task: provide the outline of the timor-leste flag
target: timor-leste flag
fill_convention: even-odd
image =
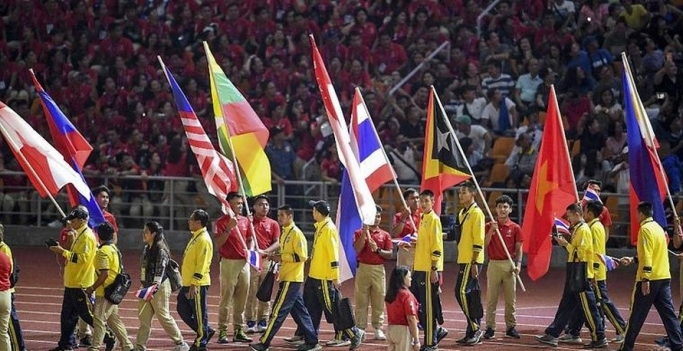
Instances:
[[[442,192],[448,188],[470,179],[471,175],[467,171],[465,162],[461,155],[457,145],[457,141],[449,122],[432,88],[430,92],[427,109],[427,116],[423,158],[421,190],[430,190],[434,192],[435,196],[434,212],[441,215]]]
[[[569,157],[566,139],[556,98],[554,87],[551,87],[549,98],[546,122],[538,156],[531,182],[527,204],[523,220],[522,231],[524,238],[524,250],[527,254],[528,262],[527,273],[532,280],[536,280],[547,273],[552,249],[551,234],[556,218],[562,217],[566,208],[569,204],[578,202],[578,196]]]

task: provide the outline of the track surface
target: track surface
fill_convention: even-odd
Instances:
[[[47,350],[56,346],[59,335],[59,317],[63,292],[61,272],[55,256],[47,248],[31,247],[17,247],[12,250],[17,257],[21,270],[16,295],[16,303],[28,351]],[[489,340],[473,348],[484,350],[540,350],[547,349],[564,350],[581,349],[579,345],[562,345],[556,348],[550,348],[536,342],[533,337],[543,333],[544,328],[552,321],[561,295],[564,282],[564,270],[551,270],[545,277],[536,282],[531,282],[523,271],[524,283],[528,292],[523,292],[518,288],[517,301],[518,330],[523,337],[519,340],[504,338],[503,303],[501,296],[497,316],[497,339]],[[451,332],[439,345],[440,350],[466,350],[472,348],[456,344],[455,341],[463,336],[465,326],[464,317],[455,299],[453,292],[456,270],[454,264],[446,264],[446,275],[443,289],[442,300],[446,322],[444,326]],[[133,294],[139,287],[139,256],[141,251],[124,251],[124,266],[134,282],[128,297],[120,306],[120,312],[126,325],[130,338],[134,343],[138,325],[137,314],[137,302]],[[625,319],[628,315],[628,300],[633,287],[634,273],[632,269],[621,268],[610,273],[609,284],[612,299],[617,303]],[[665,332],[656,312],[653,308],[639,336],[636,350],[658,350],[653,341]],[[213,286],[209,291],[209,304],[210,324],[215,327],[217,320],[218,288],[218,264],[215,258],[211,271]],[[152,333],[147,350],[171,350],[174,346],[155,320]],[[281,339],[294,333],[295,323],[289,318],[271,345],[271,350],[293,350]],[[171,297],[171,311],[187,340],[193,340],[193,332],[184,324],[175,311],[175,297]],[[211,343],[207,346],[211,350],[248,350],[247,344],[232,343],[225,345]],[[386,343],[373,340],[371,331],[366,341],[358,350],[385,348]],[[324,318],[320,333],[321,343],[333,337],[331,324],[324,324]],[[677,275],[673,279],[674,306],[680,304]],[[353,296],[353,281],[347,281],[342,288],[345,296]],[[607,336],[610,340],[616,334],[608,322]],[[482,284],[484,291],[486,274],[484,269]],[[181,253],[174,253],[174,257],[180,261]],[[618,345],[611,344],[608,348],[614,351]],[[388,271],[393,265],[392,261],[386,265]],[[589,338],[585,329],[581,336]],[[325,349],[347,349],[326,347]]]

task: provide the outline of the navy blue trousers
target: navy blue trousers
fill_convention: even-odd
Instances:
[[[288,314],[290,314],[297,325],[297,330],[304,336],[306,344],[313,345],[318,344],[318,336],[317,331],[314,327],[311,318],[303,300],[303,296],[301,290],[302,286],[302,282],[285,282],[281,281],[279,284],[279,289],[275,299],[266,330],[260,338],[260,342],[269,347],[272,340],[279,330]]]
[[[550,325],[546,328],[545,333],[557,338],[568,324],[579,318],[585,322],[591,333],[591,340],[596,341],[604,339],[604,324],[598,308],[594,292],[592,286],[588,283],[588,288],[584,291],[579,293],[570,291],[566,283],[565,284],[562,297],[554,318]]]
[[[11,295],[11,309],[9,329],[10,341],[13,350],[18,351],[23,351],[25,348],[24,340],[23,339],[23,335],[15,305],[15,295],[13,292]]]
[[[626,327],[626,322],[622,317],[613,301],[609,298],[606,281],[597,281],[597,288],[595,292],[596,298],[603,321],[603,329],[604,327],[605,319],[609,320],[615,329],[617,334],[624,334]],[[582,313],[576,313],[568,328],[568,333],[575,336],[579,336],[581,328],[585,321]]]
[[[334,325],[335,334],[342,333],[344,337],[350,338],[354,337],[358,329],[354,326],[353,328],[341,330],[336,313],[333,308],[333,304],[336,304],[341,297],[339,291],[333,286],[331,281],[312,278],[308,277],[304,285],[304,302],[310,315],[313,328],[318,332],[323,313],[328,321]],[[298,330],[300,335],[302,335],[301,330]]]
[[[481,322],[481,318],[474,317],[471,309],[472,307],[482,309],[481,300],[481,295],[473,296],[472,291],[475,291],[475,287],[478,282],[476,279],[472,279],[471,274],[472,263],[468,264],[459,264],[459,273],[455,288],[455,296],[465,316],[467,321],[466,336],[469,338],[473,336],[475,332],[480,329]]]
[[[441,311],[439,293],[439,283],[431,284],[430,277],[431,272],[418,271],[414,271],[412,277],[411,291],[419,302],[418,314],[419,324],[423,327],[424,337],[424,346],[433,346],[437,344],[437,335],[436,330],[438,323],[438,313]]]
[[[206,299],[209,286],[200,286],[197,295],[192,299],[188,299],[186,295],[189,291],[189,287],[182,287],[178,293],[177,302],[177,311],[182,319],[197,335],[193,343],[197,347],[206,347],[208,340],[209,329],[207,307],[207,303]]]
[[[90,297],[86,295],[85,291],[80,288],[65,288],[64,293],[60,317],[60,326],[61,324],[60,338],[58,345],[62,348],[73,348],[77,345],[74,336],[74,331],[77,325],[79,317],[89,325],[93,326],[93,317],[90,304]]]

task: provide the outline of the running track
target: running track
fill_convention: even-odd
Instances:
[[[59,262],[47,248],[33,247],[14,247],[13,251],[21,268],[20,278],[16,294],[16,303],[28,351],[47,350],[56,346],[59,335],[59,315],[63,291]],[[564,278],[563,270],[552,270],[538,282],[531,282],[523,271],[523,278],[528,292],[522,292],[518,287],[517,300],[518,330],[523,337],[519,340],[504,338],[503,301],[499,301],[497,337],[474,348],[483,350],[538,350],[547,349],[564,350],[581,349],[577,344],[550,348],[536,342],[532,337],[543,333],[544,328],[551,322],[561,295]],[[448,263],[442,298],[446,322],[444,326],[451,332],[438,347],[442,350],[464,350],[473,348],[457,345],[455,341],[464,335],[465,321],[452,291],[455,284],[455,266]],[[130,339],[134,342],[137,329],[137,302],[133,294],[139,287],[139,251],[123,251],[125,269],[131,276],[134,282],[128,297],[120,306],[120,312],[127,327]],[[609,280],[611,295],[619,307],[625,319],[628,315],[628,303],[634,280],[634,271],[630,267],[618,269],[611,273]],[[635,350],[659,350],[652,341],[665,333],[659,318],[653,308],[639,337]],[[216,326],[218,297],[218,264],[215,258],[211,271],[213,285],[209,292],[209,309],[211,326]],[[158,324],[154,321],[152,334],[147,346],[149,351],[171,350],[173,345]],[[281,339],[292,334],[295,326],[293,321],[289,318],[272,344],[271,350],[293,350]],[[209,343],[209,350],[248,350],[247,344],[223,344]],[[175,297],[171,297],[171,309],[186,339],[191,340],[194,334],[181,320],[175,311]],[[360,350],[368,350],[385,347],[384,342],[371,340],[371,331]],[[322,321],[320,337],[321,343],[332,338],[332,327]],[[675,307],[680,303],[676,274],[673,281]],[[350,281],[343,284],[343,293],[347,296],[353,295],[353,285]],[[616,334],[608,322],[607,336],[610,340]],[[173,255],[180,262],[181,252]],[[617,345],[611,344],[608,349],[617,349]],[[589,338],[585,329],[581,336]],[[388,269],[393,266],[392,262],[387,265]],[[485,291],[485,280],[481,286]]]

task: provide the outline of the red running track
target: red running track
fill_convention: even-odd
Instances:
[[[16,303],[28,351],[47,350],[56,346],[59,335],[59,316],[63,291],[60,263],[47,248],[33,247],[17,247],[12,248],[21,268],[20,279],[16,294]],[[549,349],[562,350],[581,349],[577,344],[550,348],[536,342],[533,337],[542,333],[546,326],[551,322],[561,295],[564,282],[564,270],[552,270],[538,282],[531,282],[523,271],[524,283],[528,292],[523,292],[518,288],[517,301],[518,330],[523,337],[517,340],[502,337],[504,329],[503,310],[504,302],[500,300],[497,314],[498,338],[486,341],[474,348],[484,350],[512,350]],[[439,345],[440,350],[463,350],[472,348],[459,345],[454,342],[463,336],[465,326],[464,317],[455,299],[453,291],[456,273],[455,264],[447,264],[442,300],[446,322],[444,326],[451,332]],[[134,283],[129,296],[119,307],[130,337],[134,343],[138,324],[136,298],[132,295],[138,288],[140,251],[123,251],[125,270],[132,276]],[[628,301],[633,285],[634,273],[632,269],[620,268],[610,274],[609,285],[612,298],[620,309],[625,319],[628,315]],[[659,350],[652,341],[665,333],[659,318],[653,308],[639,336],[636,350]],[[214,287],[209,290],[209,312],[211,325],[215,326],[217,320],[218,288],[218,262],[214,260],[211,274]],[[171,350],[173,345],[158,324],[154,321],[152,334],[147,346],[149,350]],[[289,318],[272,344],[271,350],[293,350],[281,339],[292,334],[295,327],[294,322]],[[193,332],[184,324],[175,311],[175,297],[171,297],[171,309],[187,341],[193,339]],[[232,344],[222,345],[210,343],[209,350],[247,350],[247,344]],[[369,338],[358,350],[367,350],[386,347],[384,342],[372,340],[369,332]],[[319,339],[323,342],[333,337],[332,326],[323,322]],[[353,282],[348,280],[342,287],[345,296],[353,296]],[[679,306],[677,275],[674,279],[674,305]],[[616,335],[608,322],[607,336],[610,340]],[[484,291],[486,274],[484,269],[482,284]],[[392,262],[387,264],[387,270],[394,266]],[[610,345],[608,349],[616,349],[618,345]],[[181,253],[174,253],[179,262]],[[588,337],[586,330],[581,336]]]

